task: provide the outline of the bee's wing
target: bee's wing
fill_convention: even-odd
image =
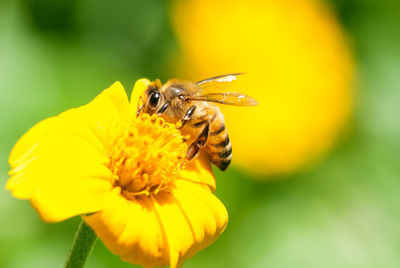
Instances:
[[[245,74],[243,73],[232,73],[234,74],[229,74],[217,76],[209,78],[199,81],[195,83],[198,87],[199,91],[198,94],[217,93],[222,92],[235,91],[237,90],[233,90],[234,85],[235,87],[235,83],[238,79],[238,76]]]
[[[212,102],[229,105],[246,106],[254,106],[258,104],[256,100],[253,98],[242,93],[236,92],[227,92],[223,93],[210,93],[202,95],[194,96],[189,97],[189,100],[201,101]]]
[[[229,74],[212,77],[196,82],[196,84],[200,86],[201,87],[206,87],[211,86],[217,84],[223,83],[227,83],[237,80],[237,76],[245,74],[243,73],[231,73],[233,74]]]
[[[245,73],[234,73],[232,74],[222,75],[209,78],[196,82],[199,88],[198,93],[194,96],[189,97],[190,100],[203,101],[212,102],[229,105],[248,106],[252,106],[257,105],[257,101],[254,99],[242,93],[234,92],[230,92],[232,86],[239,76]]]

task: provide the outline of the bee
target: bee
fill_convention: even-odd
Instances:
[[[160,80],[156,80],[149,85],[140,98],[138,103],[137,114],[144,112],[150,114],[156,114],[163,117],[168,122],[175,123],[183,135],[189,135],[189,145],[186,156],[186,160],[191,160],[197,155],[200,149],[204,148],[211,162],[223,171],[229,166],[232,156],[232,148],[224,120],[224,116],[215,104],[219,104],[243,106],[253,106],[258,104],[256,100],[244,94],[236,92],[228,92],[228,85],[237,79],[242,73],[235,73],[208,78],[197,82],[193,82],[179,79],[172,79],[168,81],[163,85]]]

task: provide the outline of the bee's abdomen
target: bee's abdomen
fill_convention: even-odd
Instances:
[[[232,148],[230,140],[223,120],[215,120],[211,126],[209,134],[206,148],[210,158],[211,162],[221,169],[221,170],[225,170],[229,165],[231,161],[232,155]]]

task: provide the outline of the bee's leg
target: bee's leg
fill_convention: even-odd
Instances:
[[[157,111],[157,115],[160,115],[164,113],[167,109],[170,103],[171,102],[167,102]]]
[[[205,126],[202,131],[198,137],[189,147],[186,154],[186,160],[190,160],[194,158],[198,153],[201,148],[204,147],[207,141],[209,133],[210,128],[210,124],[208,121],[205,125]]]
[[[194,105],[190,107],[187,111],[184,116],[177,124],[177,128],[179,129],[183,127],[186,123],[186,122],[190,120],[196,108],[196,106]]]

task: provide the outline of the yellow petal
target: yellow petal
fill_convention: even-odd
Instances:
[[[228,215],[226,210],[222,203],[213,195],[207,187],[202,186],[186,181],[181,180],[176,182],[176,187],[169,193],[165,192],[158,195],[154,198],[154,206],[158,214],[166,236],[170,255],[170,267],[181,267],[184,261],[216,240],[225,228],[228,220]]]
[[[132,91],[130,102],[131,108],[132,111],[136,112],[138,108],[139,102],[140,97],[143,93],[148,87],[151,83],[148,79],[144,78],[140,78],[142,79],[137,80]]]
[[[31,154],[29,160],[25,157],[19,159],[15,168],[10,171],[11,176],[6,186],[8,190],[12,190],[15,197],[22,198],[31,198],[33,193],[45,185],[51,185],[65,181],[69,181],[84,177],[99,177],[110,178],[110,172],[105,165],[109,160],[94,148],[87,141],[72,133],[66,132],[55,132],[40,141]]]
[[[50,135],[40,143],[36,150],[36,154],[34,158],[28,162],[22,163],[12,170],[13,175],[7,183],[7,189],[11,190],[14,196],[18,198],[30,198],[34,206],[44,221],[59,221],[83,213],[87,213],[96,211],[102,208],[104,196],[111,190],[111,173],[106,164],[108,159],[101,154],[87,142],[82,138],[71,133],[66,132],[55,135]]]
[[[211,168],[211,164],[208,157],[205,152],[201,151],[195,159],[187,163],[184,169],[180,173],[180,177],[189,181],[196,183],[205,184],[209,186],[214,192],[216,185],[215,178]]]
[[[208,187],[186,181],[179,180],[170,192],[164,191],[154,196],[148,196],[138,197],[135,201],[130,201],[120,196],[118,192],[114,192],[113,198],[108,201],[104,210],[89,216],[83,216],[84,220],[91,226],[109,249],[115,254],[120,255],[122,260],[148,267],[169,265],[175,267],[181,266],[186,258],[191,256],[211,243],[221,234],[227,223],[227,211],[220,201],[213,195]]]
[[[9,173],[12,177],[8,181],[6,187],[17,198],[31,199],[33,205],[45,221],[57,221],[80,214],[97,211],[103,207],[104,200],[111,188],[111,173],[107,166],[108,162],[109,138],[116,125],[128,115],[129,105],[126,94],[121,84],[117,82],[104,91],[89,104],[81,107],[69,110],[55,117],[47,119],[39,123],[30,130],[18,141],[10,155],[9,162],[12,169]]]
[[[112,186],[108,181],[95,178],[85,178],[68,183],[62,183],[45,186],[35,193],[31,200],[31,204],[38,212],[43,221],[50,222],[56,222],[64,220],[74,216],[98,211],[102,209],[111,192]]]
[[[27,167],[24,177],[34,191],[31,192],[31,201],[44,221],[59,221],[77,215],[84,213],[88,213],[100,210],[103,206],[104,199],[111,190],[112,186],[111,179],[112,174],[106,165],[108,161],[108,159],[95,150],[89,143],[79,137],[69,133],[60,134],[52,137],[43,142],[43,151],[37,153],[41,156],[31,162],[31,166]],[[14,195],[18,194],[18,184]],[[40,177],[40,181],[36,178]]]
[[[136,202],[128,200],[120,195],[118,191],[113,191],[113,194],[102,211],[89,216],[82,217],[94,230],[111,252],[118,255],[121,255],[121,259],[148,267],[159,266],[164,266],[169,264],[169,259],[168,248],[165,246],[166,240],[158,218],[151,201],[149,197],[138,197]]]
[[[102,138],[101,142],[104,146],[109,129],[110,124],[117,118],[122,118],[128,115],[129,105],[125,90],[120,82],[115,82],[112,86],[105,90],[90,103],[81,107],[69,110],[57,116],[46,119],[40,122],[33,127],[26,133],[19,140],[14,147],[9,157],[9,164],[13,169],[21,158],[27,158],[34,153],[31,151],[34,150],[47,135],[56,133],[54,132],[70,131],[85,138],[90,142],[95,145],[99,138]],[[102,145],[96,144],[102,149]]]
[[[54,128],[55,124],[55,117],[51,117],[40,122],[33,127],[19,139],[17,143],[14,147],[9,157],[9,162],[12,168],[18,165],[18,161],[22,163],[27,161],[35,154],[35,150],[37,146],[45,137],[51,133]]]

